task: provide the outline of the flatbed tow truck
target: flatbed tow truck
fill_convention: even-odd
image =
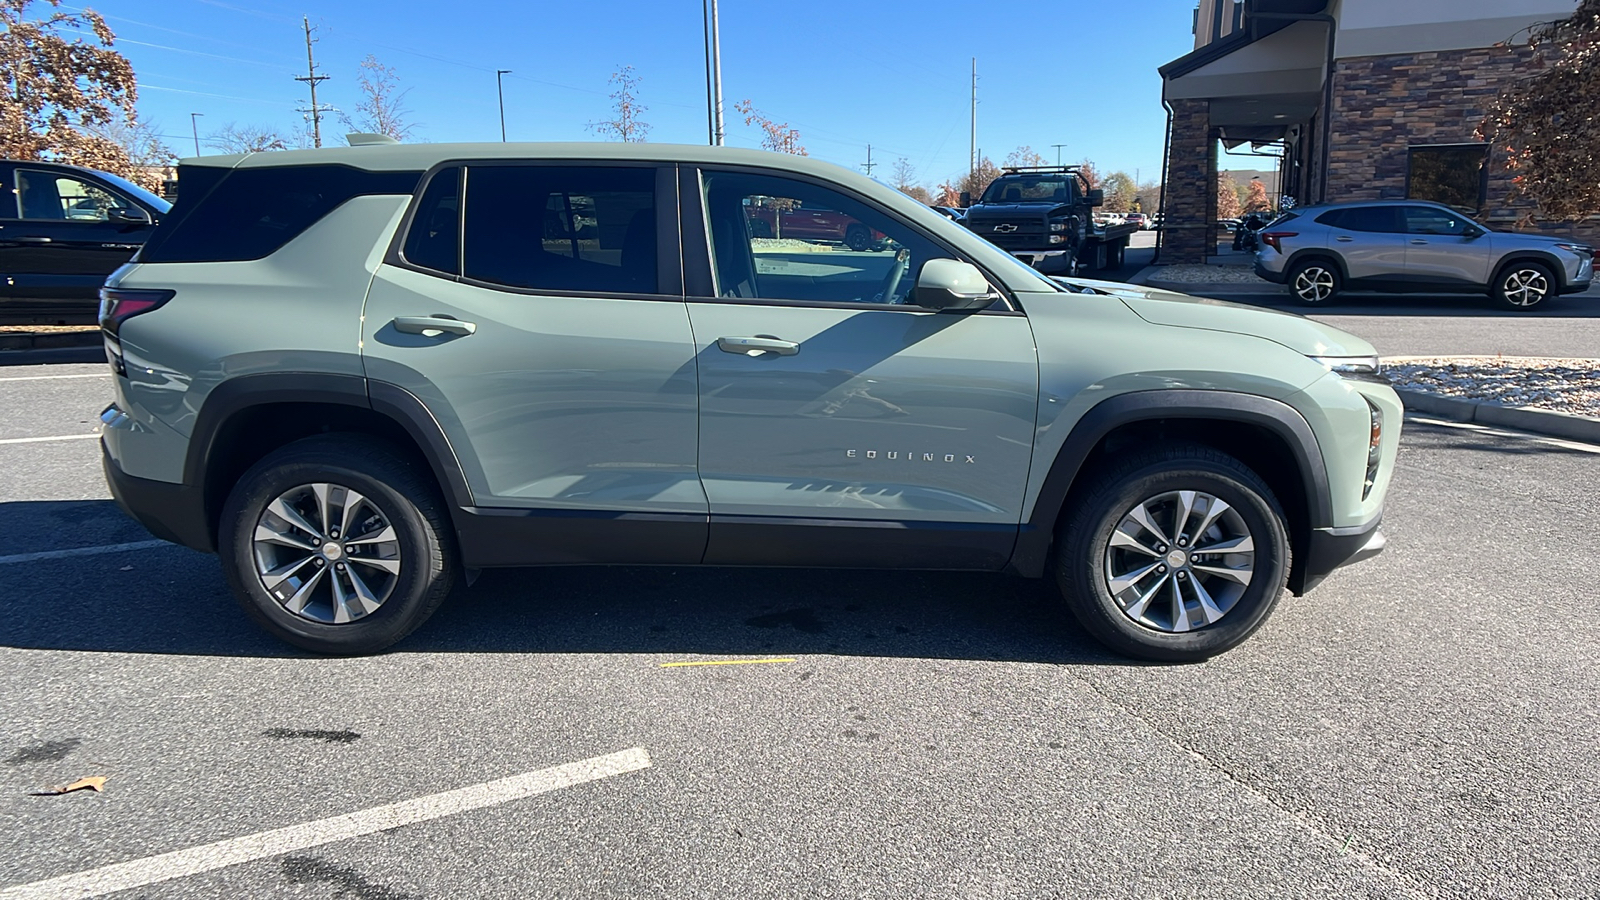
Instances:
[[[1092,210],[1104,204],[1103,191],[1091,187],[1078,166],[1046,166],[1038,167],[1005,167],[977,201],[968,205],[964,226],[1046,274],[1067,274],[1121,267],[1130,237],[1139,229],[1136,224],[1096,226]]]

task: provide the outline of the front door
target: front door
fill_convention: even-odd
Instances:
[[[367,298],[362,329],[363,357],[369,379],[401,387],[421,400],[446,433],[463,468],[477,514],[496,517],[495,535],[522,534],[526,546],[509,548],[486,564],[553,562],[698,562],[705,543],[707,503],[696,472],[695,350],[678,274],[674,173],[643,165],[587,166],[483,164],[447,168],[432,176],[417,204],[398,254],[379,267]]]
[[[1406,260],[1406,276],[1408,281],[1452,287],[1482,286],[1488,284],[1491,243],[1481,230],[1465,216],[1442,209],[1424,206],[1404,206],[1402,212],[1408,236]]]
[[[699,370],[700,472],[713,517],[707,563],[1000,568],[1008,558],[1021,516],[1030,459],[1038,388],[1037,359],[1028,318],[1008,308],[961,315],[925,311],[909,303],[920,266],[931,258],[957,256],[930,236],[854,196],[804,180],[755,172],[706,171],[703,190],[685,191],[685,240],[709,243],[710,266],[688,300]],[[751,206],[778,210],[812,207],[836,211],[886,235],[867,249],[852,249],[841,240],[757,237]]]
[[[143,242],[152,226],[147,223],[124,224],[109,220],[112,208],[140,210],[139,206],[96,181],[67,174],[18,165],[12,174],[20,216],[0,223],[0,268],[7,280],[9,312],[22,315],[75,317],[92,320],[98,305],[98,291],[107,276],[125,263]]]

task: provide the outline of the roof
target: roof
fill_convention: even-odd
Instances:
[[[478,142],[470,143],[435,143],[385,144],[196,157],[181,159],[181,165],[249,168],[303,165],[345,165],[372,171],[420,171],[449,160],[519,160],[630,161],[752,165],[835,176],[850,170],[806,157],[750,149],[677,144],[622,142],[575,142],[559,143],[513,142]]]

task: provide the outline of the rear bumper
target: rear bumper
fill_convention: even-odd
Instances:
[[[115,463],[102,441],[102,461],[107,483],[114,500],[120,508],[157,538],[209,553],[215,550],[200,491],[187,485],[150,480],[128,475]]]
[[[1287,280],[1287,276],[1285,272],[1276,272],[1266,267],[1258,256],[1254,263],[1254,273],[1258,276],[1270,282],[1278,284],[1284,284]]]
[[[1373,558],[1385,549],[1387,541],[1380,529],[1381,516],[1366,525],[1347,528],[1322,528],[1311,531],[1303,566],[1297,566],[1288,586],[1298,596],[1313,589],[1334,570]]]

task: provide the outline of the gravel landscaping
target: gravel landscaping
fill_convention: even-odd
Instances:
[[[1452,398],[1488,401],[1502,406],[1539,408],[1577,415],[1600,418],[1600,360],[1575,358],[1461,357],[1394,357],[1385,359],[1385,372],[1396,387]]]
[[[1176,264],[1155,267],[1148,279],[1165,283],[1204,284],[1269,284],[1254,274],[1251,265]]]

